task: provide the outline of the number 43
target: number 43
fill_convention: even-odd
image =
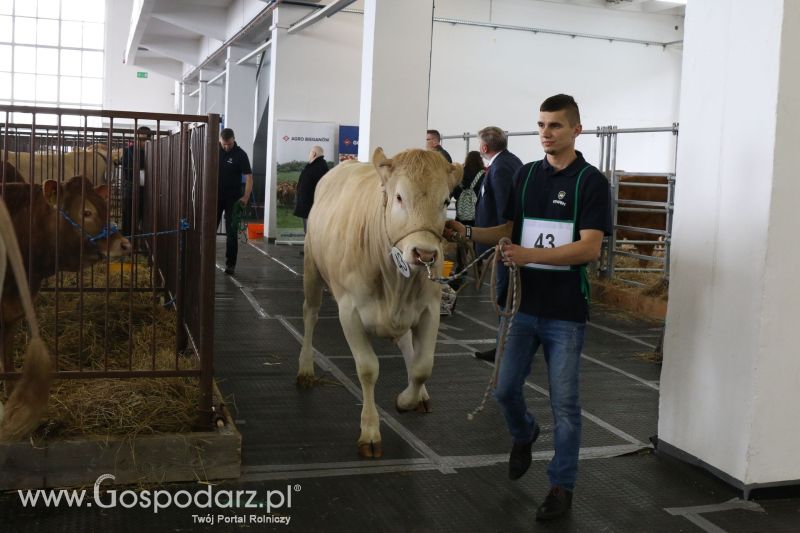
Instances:
[[[551,248],[555,248],[554,239],[554,235],[550,234],[540,234],[534,244],[534,248],[545,248],[544,240],[547,239],[547,247]]]

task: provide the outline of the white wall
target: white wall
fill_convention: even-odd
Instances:
[[[670,271],[671,277],[660,399],[658,438],[747,484],[800,479],[800,416],[796,416],[800,395],[800,361],[795,340],[797,309],[800,293],[795,273],[800,259],[800,250],[791,244],[796,233],[796,200],[800,195],[796,166],[796,129],[800,114],[796,95],[800,89],[800,67],[796,60],[800,22],[800,6],[793,0],[768,0],[756,3],[745,0],[709,0],[688,4],[681,107],[681,134]]]
[[[359,122],[360,97],[360,82],[363,15],[347,13],[340,13],[333,17],[325,19],[297,33],[286,35],[283,40],[281,58],[289,70],[282,70],[290,79],[275,81],[288,84],[291,90],[285,92],[275,116],[275,120],[301,120],[331,122],[353,126]],[[281,5],[281,24],[290,24],[311,12],[307,9]]]
[[[444,135],[474,132],[487,125],[495,125],[510,131],[535,131],[539,105],[547,97],[560,92],[573,95],[581,108],[584,129],[608,125],[628,127],[670,126],[678,117],[678,94],[682,54],[680,48],[653,46],[459,25],[437,22],[434,26],[429,124]],[[683,18],[674,16],[650,14],[528,0],[437,0],[435,16],[439,17],[568,31],[662,42],[681,40],[683,31]],[[617,168],[633,171],[674,171],[673,136],[667,133],[620,136]],[[537,137],[511,138],[510,147],[523,161],[543,157]],[[595,137],[583,136],[577,146],[591,162],[596,162],[600,146]],[[460,140],[444,143],[456,160],[463,159],[465,144]]]
[[[103,84],[103,105],[104,109],[174,113],[174,80],[140,67],[123,63],[123,59],[131,21],[132,0],[109,0],[106,7],[105,36],[105,74]],[[139,71],[148,71],[148,78],[136,78]]]
[[[219,24],[224,26],[225,31],[225,35],[229,38],[237,33],[267,6],[265,2],[258,0],[233,0],[227,8],[226,18],[220,20]],[[218,49],[224,42],[207,36],[203,36],[199,41],[197,63],[198,64],[203,61],[212,53]],[[196,65],[184,64],[184,70],[183,74],[185,75],[195,68]],[[217,71],[221,71],[224,68],[220,67]]]

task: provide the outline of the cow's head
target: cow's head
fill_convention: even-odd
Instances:
[[[107,257],[117,257],[129,255],[131,251],[131,243],[111,225],[106,226],[108,207],[108,188],[105,184],[94,188],[90,181],[80,176],[76,176],[63,183],[48,179],[43,186],[44,195],[49,204],[59,210],[59,230],[66,234],[77,235],[81,242],[84,250],[84,263],[92,263]],[[71,263],[77,263],[78,251],[66,249],[63,251],[76,261],[68,260],[61,268],[68,269]]]
[[[391,246],[396,246],[402,251],[404,260],[414,268],[420,268],[423,263],[442,262],[441,236],[446,218],[446,210],[452,190],[462,179],[463,169],[460,164],[450,164],[438,152],[416,149],[407,150],[398,154],[391,159],[387,159],[382,149],[377,147],[373,155],[372,161],[376,168],[384,191],[386,227]]]

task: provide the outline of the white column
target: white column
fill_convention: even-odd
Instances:
[[[368,161],[373,150],[380,145],[389,156],[406,148],[423,147],[427,126],[433,7],[433,0],[415,0],[412,7],[407,0],[365,0],[359,132],[359,160]]]
[[[207,89],[207,81],[210,76],[206,70],[201,69],[198,74],[199,90],[197,99],[198,105],[196,113],[202,115],[207,113],[208,96]]]
[[[664,349],[658,434],[667,451],[696,458],[746,490],[762,484],[781,484],[800,480],[800,414],[800,351],[797,346],[797,323],[800,287],[795,274],[800,264],[800,248],[795,243],[800,182],[797,175],[797,125],[800,121],[800,66],[796,51],[800,49],[800,3],[795,0],[709,0],[687,3],[680,111],[680,132],[668,316]]]
[[[253,105],[256,85],[255,74],[255,67],[250,65],[236,65],[237,61],[250,51],[232,46],[227,49],[226,67],[225,100],[224,112],[225,118],[225,126],[233,129],[235,133],[237,144],[242,147],[252,160],[253,154],[254,124],[253,113]]]
[[[184,114],[195,114],[198,108],[198,95],[190,96],[197,88],[196,86],[183,83],[181,85],[181,108],[180,112]]]
[[[268,113],[269,126],[267,136],[267,145],[265,177],[264,219],[265,238],[273,240],[277,237],[277,223],[276,219],[277,207],[276,187],[277,183],[277,147],[278,139],[276,133],[277,115],[282,99],[286,98],[287,92],[291,90],[289,84],[292,79],[291,73],[292,67],[288,60],[282,62],[282,56],[287,56],[286,46],[288,22],[281,22],[280,15],[284,8],[280,7],[273,10],[273,24],[271,28],[270,65]]]

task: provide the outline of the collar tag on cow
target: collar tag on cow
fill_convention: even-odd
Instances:
[[[402,251],[396,247],[393,247],[390,254],[395,263],[398,270],[404,277],[409,278],[410,276],[410,268],[403,258]]]

